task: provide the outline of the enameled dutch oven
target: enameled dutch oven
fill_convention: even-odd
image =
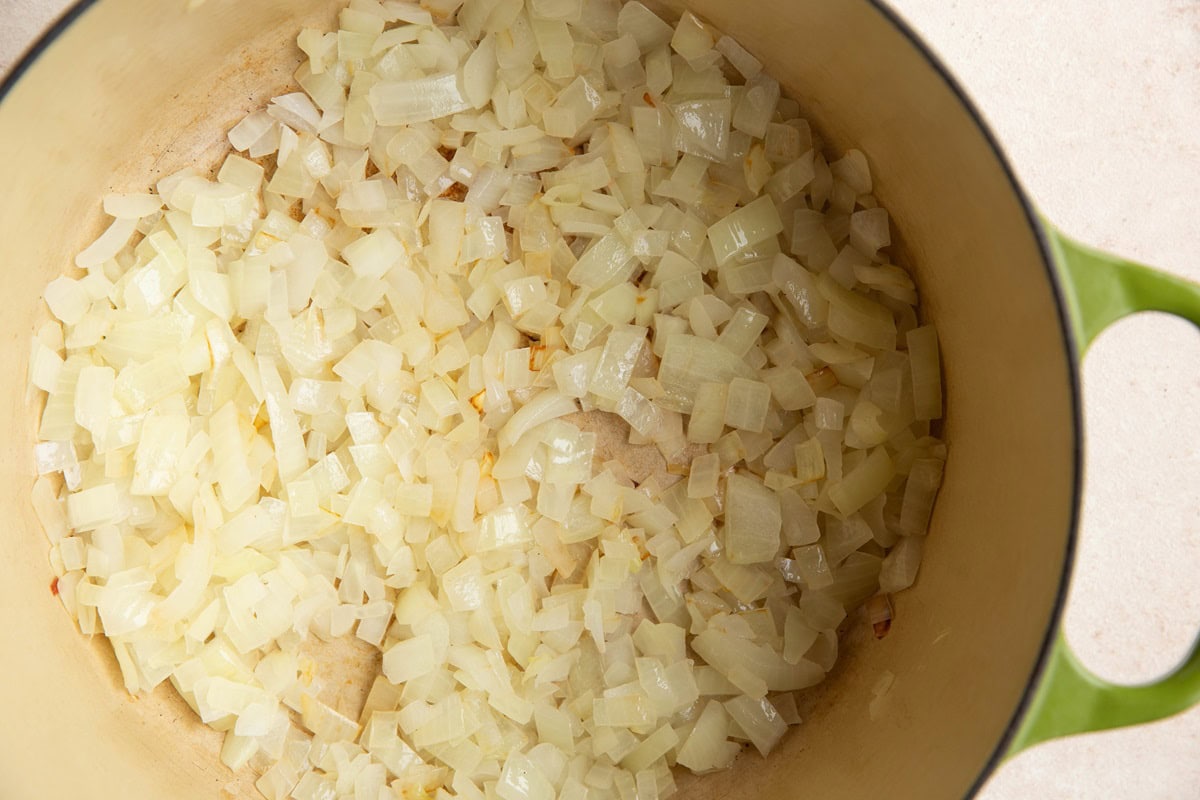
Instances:
[[[1070,654],[1060,634],[1060,616],[1072,559],[1081,485],[1080,355],[1099,330],[1129,312],[1154,309],[1200,321],[1200,287],[1077,246],[1044,224],[1032,209],[989,131],[947,71],[887,8],[870,0],[696,0],[688,5],[757,54],[833,147],[858,146],[871,156],[877,194],[892,213],[900,245],[916,273],[926,317],[936,323],[944,351],[949,459],[918,584],[897,598],[893,633],[879,642],[852,628],[832,679],[806,698],[805,720],[767,761],[746,754],[726,773],[680,781],[686,800],[819,798],[958,798],[971,795],[1003,758],[1046,738],[1143,722],[1181,711],[1200,698],[1200,658],[1195,651],[1177,672],[1149,686],[1116,688],[1089,675]],[[30,336],[45,313],[40,291],[102,227],[98,198],[109,191],[141,191],[186,164],[217,165],[226,148],[225,130],[287,86],[301,55],[292,42],[302,25],[332,26],[338,4],[329,0],[211,0],[186,13],[184,0],[85,0],[68,13],[0,85],[0,248],[6,309],[0,320],[5,365],[0,421],[9,441],[0,453],[0,517],[0,796],[12,800],[56,797],[188,800],[256,797],[250,774],[231,774],[217,759],[220,735],[204,728],[168,685],[139,700],[125,695],[111,651],[100,637],[86,642],[51,592],[47,547],[29,502],[34,413],[25,382]],[[874,686],[886,671],[897,676],[878,720],[867,713]]]

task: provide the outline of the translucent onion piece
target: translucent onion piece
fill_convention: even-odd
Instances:
[[[733,474],[726,479],[725,507],[725,544],[729,560],[736,564],[749,564],[773,561],[780,546],[781,514],[778,496],[754,478]]]
[[[123,217],[115,219],[105,231],[87,248],[75,257],[75,265],[83,269],[92,269],[112,258],[123,248],[135,229],[136,223],[136,218]]]
[[[718,265],[724,264],[734,257],[782,232],[783,224],[771,198],[763,196],[757,199],[710,226],[708,233],[708,238]]]
[[[925,420],[941,418],[942,412],[942,396],[940,359],[936,333],[930,325],[908,331],[906,338],[912,371],[914,404],[918,419]]]
[[[389,81],[377,83],[369,90],[369,103],[379,125],[402,125],[439,119],[470,108],[471,104],[462,94],[459,77],[453,72],[429,77],[404,81]]]
[[[739,697],[725,702],[725,707],[729,714],[763,756],[768,754],[786,731],[786,724],[768,700]]]

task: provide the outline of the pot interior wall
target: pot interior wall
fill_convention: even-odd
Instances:
[[[965,794],[997,745],[1022,695],[1052,616],[1069,539],[1076,464],[1070,368],[1048,279],[1028,220],[1005,172],[971,116],[917,48],[875,7],[864,0],[761,0],[752,8],[726,0],[698,0],[690,6],[757,53],[834,147],[858,146],[870,155],[880,199],[889,208],[921,288],[925,315],[939,326],[946,377],[950,458],[919,583],[897,599],[892,634],[876,642],[858,625],[833,678],[810,695],[805,721],[767,762],[746,753],[731,772],[685,781],[687,798],[883,797],[950,798]],[[249,774],[232,775],[215,759],[221,736],[205,729],[168,687],[135,701],[124,694],[113,656],[102,639],[85,642],[51,593],[46,544],[29,504],[35,408],[24,387],[29,337],[45,315],[40,290],[102,226],[97,198],[109,190],[145,190],[160,176],[190,163],[213,167],[225,150],[224,130],[287,83],[299,56],[291,42],[302,24],[330,25],[335,11],[325,0],[211,1],[185,16],[182,2],[99,1],[80,16],[19,80],[0,106],[0,178],[8,197],[0,223],[0,254],[10,306],[0,323],[9,377],[0,399],[0,423],[11,437],[0,458],[5,526],[0,535],[0,710],[0,772],[4,797],[253,797]],[[880,719],[870,719],[871,689],[886,670],[897,676]]]

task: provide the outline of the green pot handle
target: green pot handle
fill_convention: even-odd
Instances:
[[[1125,686],[1108,683],[1088,671],[1071,651],[1060,631],[1053,645],[1046,668],[1007,753],[1009,757],[1039,742],[1072,734],[1104,730],[1154,721],[1176,714],[1200,702],[1200,641],[1175,671],[1158,680],[1143,685]],[[1056,264],[1080,356],[1106,326],[1130,314],[1142,311],[1170,312],[1200,326],[1200,285],[1089,248],[1070,239],[1048,224],[1044,226]]]

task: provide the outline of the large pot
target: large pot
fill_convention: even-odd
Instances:
[[[1045,738],[1145,721],[1178,712],[1200,698],[1200,659],[1195,652],[1178,672],[1149,687],[1117,688],[1088,675],[1062,643],[1059,621],[1074,546],[1080,486],[1079,354],[1105,325],[1134,310],[1159,309],[1200,321],[1200,288],[1090,251],[1047,229],[1035,215],[985,126],[944,69],[889,10],[869,0],[761,0],[753,10],[727,0],[696,0],[688,5],[756,52],[834,146],[858,145],[872,156],[878,194],[892,214],[943,347],[950,457],[919,582],[896,599],[896,626],[882,642],[851,633],[843,659],[827,684],[810,695],[805,721],[765,763],[748,754],[731,771],[684,783],[682,795],[689,798],[956,798],[971,794],[1004,757]],[[24,386],[28,341],[43,312],[40,291],[102,226],[97,197],[108,191],[139,190],[186,164],[216,165],[228,126],[286,86],[300,55],[291,42],[301,25],[332,25],[335,5],[328,0],[212,0],[185,14],[183,0],[84,0],[0,85],[0,182],[6,192],[0,234],[9,309],[0,322],[9,367],[0,420],[11,440],[0,456],[5,524],[0,538],[0,795],[13,800],[52,797],[201,799],[255,797],[249,775],[232,775],[217,760],[220,736],[205,729],[168,685],[140,700],[124,694],[112,652],[102,640],[85,641],[53,595],[45,542],[29,502],[34,413]],[[871,688],[886,670],[897,675],[883,716],[871,720]]]

